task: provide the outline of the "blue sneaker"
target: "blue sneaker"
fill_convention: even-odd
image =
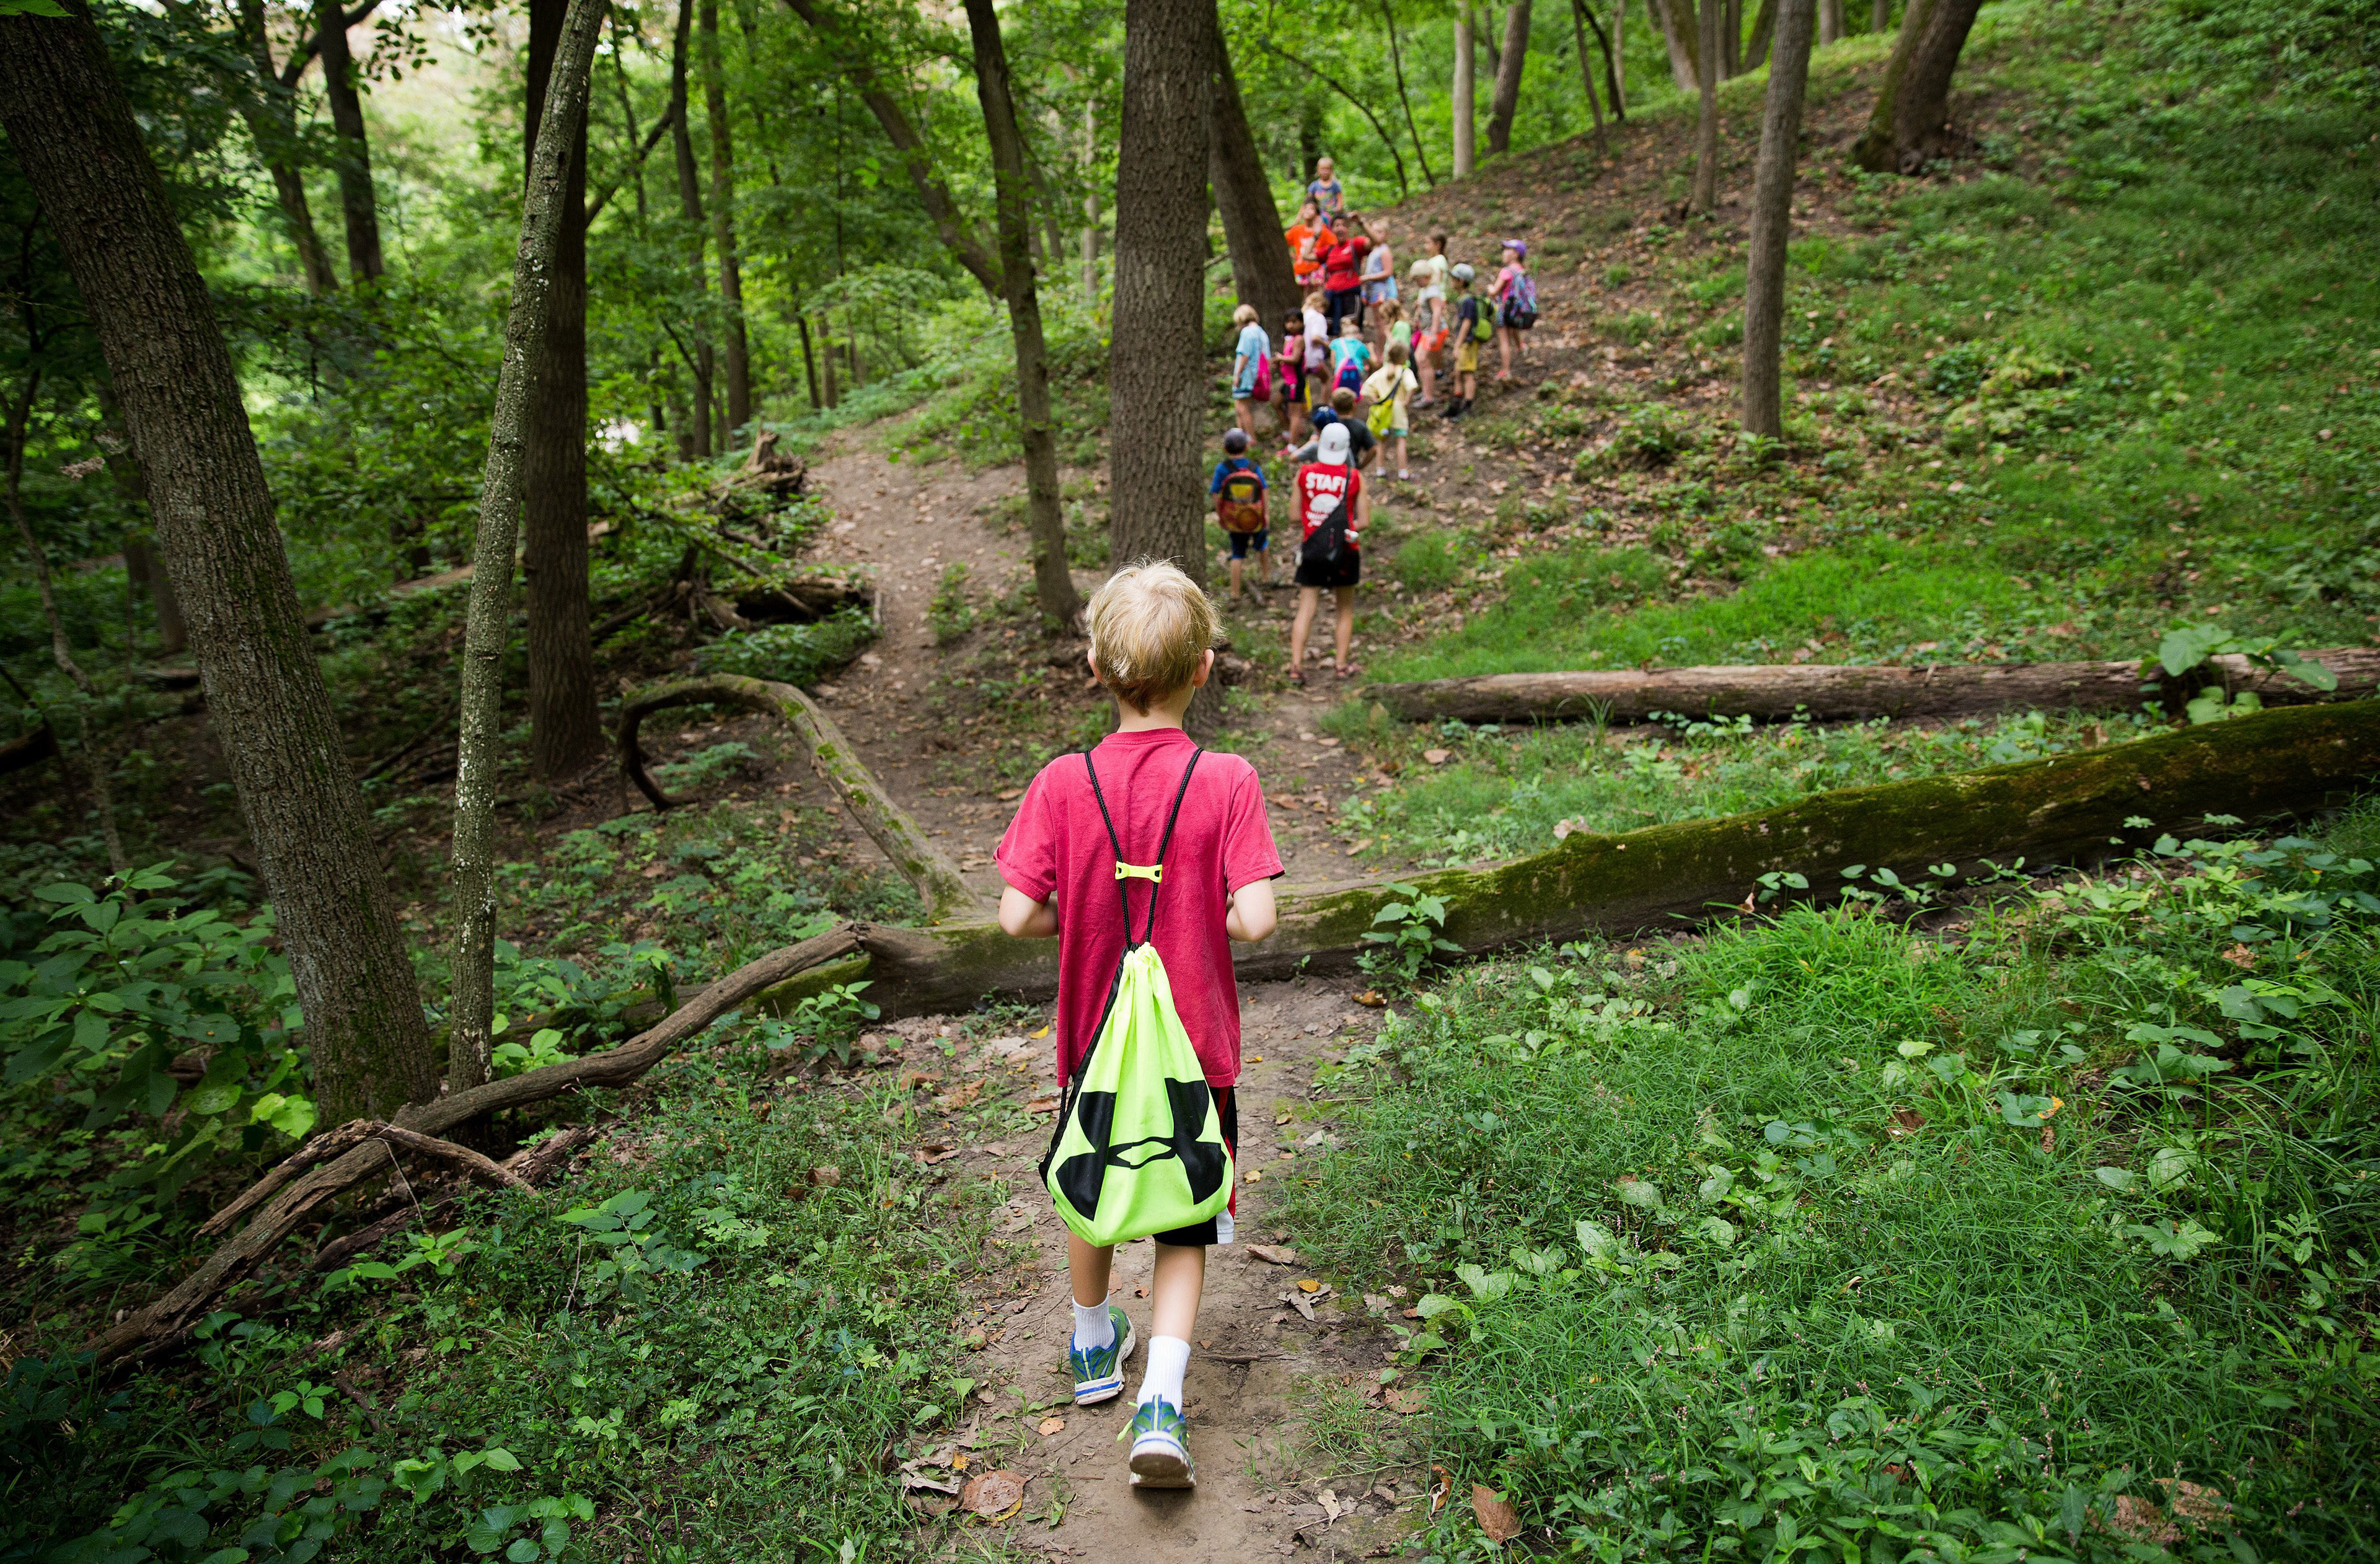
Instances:
[[[1189,1489],[1196,1485],[1194,1466],[1184,1442],[1185,1425],[1179,1409],[1160,1396],[1140,1403],[1125,1432],[1133,1440],[1130,1461],[1130,1483],[1135,1488]]]
[[[1069,1362],[1075,1379],[1074,1398],[1078,1405],[1092,1405],[1114,1399],[1123,1388],[1123,1366],[1136,1346],[1133,1325],[1123,1307],[1111,1303],[1109,1309],[1112,1336],[1107,1347],[1086,1350],[1070,1342]]]

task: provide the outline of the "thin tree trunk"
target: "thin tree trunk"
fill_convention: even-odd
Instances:
[[[337,143],[336,168],[351,277],[359,282],[382,276],[384,270],[366,127],[355,79],[345,16],[338,0],[319,0],[317,9],[325,95]]]
[[[1647,0],[1661,30],[1675,85],[1682,92],[1694,93],[1700,91],[1697,62],[1699,18],[1693,0]]]
[[[1203,265],[1207,224],[1208,113],[1218,40],[1214,0],[1126,0],[1123,115],[1119,139],[1110,382],[1111,553],[1116,567],[1145,560],[1170,559],[1202,585],[1207,572],[1199,460],[1208,388],[1204,346]],[[1203,690],[1193,712],[1211,724],[1211,706]]]
[[[1358,111],[1371,126],[1390,158],[1402,195],[1410,195],[1410,185],[1397,143],[1365,97],[1345,83],[1333,78],[1310,60],[1294,55],[1276,42],[1268,41],[1268,49],[1338,94]]]
[[[298,256],[308,296],[321,297],[337,289],[336,273],[313,222],[299,160],[300,141],[296,129],[291,91],[283,84],[273,61],[261,0],[239,0],[239,31],[254,67],[254,84],[239,94],[242,115],[256,144],[259,158],[273,181],[277,204]]]
[[[1087,98],[1084,107],[1081,167],[1086,192],[1083,206],[1084,224],[1080,232],[1080,283],[1085,300],[1095,303],[1099,294],[1098,272],[1099,225],[1099,212],[1095,177],[1097,152],[1097,106]]]
[[[1611,94],[1614,118],[1624,123],[1626,115],[1625,37],[1626,0],[1613,0],[1614,7],[1610,36],[1606,45],[1607,80]]]
[[[1724,0],[1724,7],[1719,23],[1719,40],[1720,80],[1731,79],[1742,72],[1741,57],[1742,38],[1741,0]]]
[[[991,255],[962,213],[946,183],[935,170],[931,152],[892,93],[885,88],[870,61],[811,0],[786,0],[786,4],[841,61],[843,70],[900,156],[921,204],[946,247],[990,296],[1000,297],[1000,283]]]
[[[1897,44],[1868,127],[1852,150],[1852,161],[1874,172],[1913,175],[1949,149],[1950,139],[1947,125],[1949,92],[1957,64],[1980,7],[1980,0],[1911,0]]]
[[[820,385],[808,315],[797,310],[795,317],[803,359],[808,399],[813,411],[820,410],[825,405],[821,397]]]
[[[1284,229],[1248,122],[1228,48],[1219,25],[1209,111],[1209,171],[1215,200],[1222,219],[1238,300],[1255,307],[1269,333],[1277,332],[1283,318],[1299,310],[1302,297],[1282,236]]]
[[[103,383],[98,394],[103,427],[100,443],[106,448],[112,440],[120,446],[110,453],[106,468],[122,502],[135,515],[150,515],[150,521],[127,537],[125,547],[128,571],[137,573],[148,596],[156,623],[158,656],[173,657],[188,649],[188,636],[187,622],[154,539],[154,518],[151,512],[147,475],[123,419],[122,409],[112,386]]]
[[[1454,62],[1451,90],[1452,110],[1452,176],[1459,179],[1471,176],[1475,167],[1475,45],[1470,0],[1457,0],[1454,23]]]
[[[1751,39],[1745,53],[1742,69],[1744,73],[1759,68],[1768,55],[1777,18],[1779,0],[1761,0],[1754,20]]]
[[[583,114],[567,155],[568,206],[552,254],[551,287],[540,357],[531,381],[523,465],[528,671],[532,765],[537,776],[551,779],[573,775],[606,750],[593,659],[588,533],[585,176],[587,134]],[[530,0],[524,158],[525,177],[532,176],[553,62],[565,22],[568,0]]]
[[[840,406],[840,387],[832,313],[821,313],[820,338],[825,370],[825,402],[830,410]]]
[[[1517,107],[1528,42],[1532,0],[1515,0],[1506,7],[1503,43],[1498,60],[1488,132],[1489,155],[1500,155],[1507,152]]]
[[[710,213],[718,252],[719,283],[723,318],[721,332],[721,356],[726,402],[725,426],[721,431],[721,449],[729,449],[752,418],[751,382],[738,251],[734,224],[735,168],[732,133],[718,34],[716,0],[702,0],[700,18],[707,113],[711,153]]]
[[[42,376],[38,362],[29,368],[18,398],[8,413],[5,432],[6,499],[8,514],[30,560],[50,636],[54,661],[73,684],[80,697],[75,708],[76,750],[83,765],[110,869],[118,876],[128,875],[131,866],[122,843],[110,785],[110,762],[94,731],[93,711],[97,702],[96,685],[73,657],[55,592],[46,557],[24,511],[21,499],[23,459],[30,415]],[[38,353],[38,340],[29,333],[29,347]]]
[[[1045,615],[1071,628],[1080,617],[1083,604],[1069,574],[1046,345],[1034,269],[1028,256],[1031,196],[999,19],[992,0],[965,0],[978,92],[993,166],[1001,274],[1014,342],[1021,440],[1027,488],[1026,511],[1038,605]]]
[[[1408,133],[1427,185],[1435,187],[1437,179],[1427,159],[1425,144],[1420,137],[1412,106],[1402,59],[1402,49],[1392,0],[1380,0],[1390,47],[1391,58],[1402,108]]]
[[[701,309],[693,325],[693,346],[688,365],[694,378],[692,443],[698,457],[712,455],[711,414],[713,389],[713,357],[707,323],[699,317],[708,312],[708,285],[705,273],[705,222],[689,126],[687,69],[694,0],[680,0],[673,47],[671,83],[674,120],[672,133],[682,216],[689,252],[689,271]]]
[[[1821,47],[1839,42],[1846,33],[1845,0],[1819,0],[1817,43]]]
[[[1718,26],[1723,0],[1701,0],[1699,14],[1700,26],[1695,60],[1699,101],[1696,137],[1696,160],[1692,190],[1692,210],[1706,215],[1715,211],[1719,148],[1717,89],[1718,55]],[[1688,0],[1669,0],[1671,6],[1684,6]]]
[[[1870,30],[1881,33],[1890,26],[1890,0],[1873,0]]]
[[[1610,152],[1609,139],[1600,99],[1594,79],[1593,60],[1588,49],[1586,33],[1587,0],[1571,0],[1576,47],[1583,88],[1591,108],[1599,155],[1608,158]],[[1609,50],[1605,55],[1608,66]]]
[[[162,551],[188,618],[210,715],[240,798],[290,964],[324,1122],[362,1115],[383,1117],[434,1092],[435,1076],[419,999],[363,805],[303,621],[242,394],[202,278],[83,0],[61,0],[67,17],[0,16],[0,117],[22,172],[53,226],[103,354],[150,482]]]
[[[1742,426],[1748,432],[1773,440],[1782,438],[1781,335],[1791,200],[1816,0],[1783,0],[1775,37],[1776,56],[1768,76],[1755,183],[1747,268],[1742,398]]]
[[[555,252],[582,212],[582,198],[572,188],[571,167],[584,122],[593,54],[607,0],[570,0],[552,57],[514,269],[505,339],[483,475],[463,649],[451,898],[460,921],[455,947],[448,1078],[450,1091],[462,1092],[488,1079],[493,1002],[495,788],[501,726],[502,669],[508,640],[514,552],[522,503],[535,369],[544,362]]]

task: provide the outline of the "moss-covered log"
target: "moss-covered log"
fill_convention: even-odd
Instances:
[[[623,769],[658,809],[674,804],[648,774],[638,737],[642,720],[659,709],[699,704],[730,706],[774,716],[802,743],[814,770],[862,829],[918,891],[929,910],[929,921],[938,923],[985,908],[988,900],[968,885],[955,865],[891,796],[860,759],[838,727],[798,687],[783,683],[734,675],[718,675],[666,683],[632,694],[624,704],[619,743]]]
[[[2143,686],[2158,685],[2168,699],[2217,679],[2234,690],[2253,690],[2267,706],[2370,697],[2380,685],[2380,650],[2343,647],[2305,653],[2328,667],[2339,681],[2337,691],[2323,692],[2289,675],[2252,667],[2243,657],[2221,656],[2180,679],[2165,678],[2155,662],[2100,661],[1990,665],[1954,664],[1912,666],[1739,665],[1500,674],[1377,685],[1366,692],[1392,714],[1409,721],[1524,721],[1585,719],[1599,712],[1612,721],[1638,721],[1657,712],[1782,720],[1800,714],[1822,721],[1892,718],[1955,718],[2016,709],[2135,710],[2149,697]]]

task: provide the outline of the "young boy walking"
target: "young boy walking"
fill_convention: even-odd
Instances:
[[[1011,937],[1059,939],[1059,983],[1054,1029],[1062,1083],[1083,1069],[1135,920],[1146,916],[1183,1025],[1195,1048],[1228,1145],[1235,1146],[1241,1024],[1229,942],[1262,940],[1277,923],[1271,879],[1282,872],[1256,771],[1242,757],[1201,752],[1181,725],[1194,692],[1210,677],[1220,624],[1215,607],[1181,569],[1162,562],[1121,569],[1095,593],[1087,612],[1089,667],[1116,700],[1117,729],[1091,751],[1053,759],[1030,784],[994,858],[1005,883],[998,920]],[[1129,1430],[1134,1486],[1185,1488],[1196,1485],[1181,1407],[1208,1246],[1233,1239],[1231,1207],[1196,1227],[1156,1234],[1149,1348]],[[1068,1259],[1075,1317],[1069,1358],[1076,1402],[1091,1406],[1118,1397],[1137,1339],[1125,1309],[1109,1301],[1113,1248],[1095,1247],[1069,1232]],[[1161,874],[1121,877],[1119,860],[1153,867],[1163,843]]]
[[[1269,529],[1269,485],[1261,467],[1247,455],[1249,438],[1236,428],[1224,434],[1224,455],[1211,474],[1209,494],[1229,544],[1230,597],[1235,600],[1245,595],[1260,609],[1266,605],[1261,590],[1245,586],[1243,572],[1249,552],[1254,552],[1258,586],[1269,588],[1272,583],[1268,550]]]
[[[1479,348],[1479,332],[1483,317],[1481,302],[1473,290],[1474,270],[1468,263],[1459,263],[1451,270],[1457,294],[1454,310],[1454,352],[1455,393],[1441,413],[1447,418],[1462,418],[1469,411],[1475,394]]]

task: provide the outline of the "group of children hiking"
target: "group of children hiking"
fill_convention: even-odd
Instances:
[[[1283,872],[1255,768],[1243,757],[1203,752],[1182,728],[1194,692],[1210,678],[1222,624],[1214,601],[1172,563],[1138,563],[1114,573],[1086,610],[1090,670],[1116,701],[1117,729],[1089,751],[1051,760],[1027,788],[994,856],[1004,884],[998,922],[1010,937],[1058,939],[1058,991],[1053,1026],[1062,1096],[1040,1175],[1066,1228],[1073,1320],[1067,1358],[1078,1405],[1117,1399],[1140,1339],[1127,1309],[1111,1301],[1114,1245],[1146,1237],[1155,1242],[1146,1364],[1127,1428],[1134,1486],[1184,1489],[1196,1484],[1183,1407],[1208,1246],[1233,1241],[1240,1021],[1230,945],[1267,939],[1278,921],[1271,881]],[[1325,588],[1334,593],[1336,672],[1346,678],[1362,535],[1372,513],[1366,469],[1406,479],[1411,410],[1435,402],[1441,355],[1455,380],[1443,415],[1459,418],[1475,396],[1479,346],[1501,338],[1503,380],[1536,309],[1523,241],[1507,241],[1502,268],[1483,301],[1471,267],[1451,262],[1442,235],[1407,273],[1416,289],[1408,316],[1388,244],[1369,235],[1324,158],[1288,243],[1308,298],[1274,344],[1250,307],[1238,310],[1232,387],[1237,418],[1209,486],[1229,540],[1231,591],[1253,591],[1243,574],[1252,555],[1260,583],[1269,585],[1270,483],[1252,455],[1257,404],[1274,405],[1294,471],[1287,499],[1299,527],[1290,678],[1303,684],[1305,643]]]
[[[1372,236],[1359,214],[1349,212],[1330,159],[1323,158],[1286,238],[1299,282],[1310,288],[1301,310],[1284,320],[1277,346],[1251,305],[1238,307],[1232,368],[1233,429],[1225,436],[1225,455],[1210,477],[1209,493],[1230,545],[1230,593],[1263,600],[1258,588],[1269,586],[1270,483],[1250,451],[1257,437],[1257,408],[1270,404],[1285,441],[1280,458],[1296,465],[1291,502],[1301,529],[1293,579],[1301,592],[1291,635],[1290,680],[1303,685],[1305,646],[1324,588],[1335,597],[1334,672],[1343,680],[1358,671],[1349,661],[1361,532],[1370,511],[1366,472],[1408,480],[1412,411],[1437,403],[1441,358],[1454,380],[1441,416],[1461,418],[1475,400],[1479,347],[1494,339],[1502,354],[1497,379],[1510,380],[1522,336],[1536,323],[1537,301],[1524,239],[1504,240],[1500,268],[1482,298],[1473,266],[1450,261],[1447,236],[1435,234],[1407,273],[1415,291],[1408,315],[1388,240]],[[1258,581],[1250,586],[1244,572],[1253,555]]]

